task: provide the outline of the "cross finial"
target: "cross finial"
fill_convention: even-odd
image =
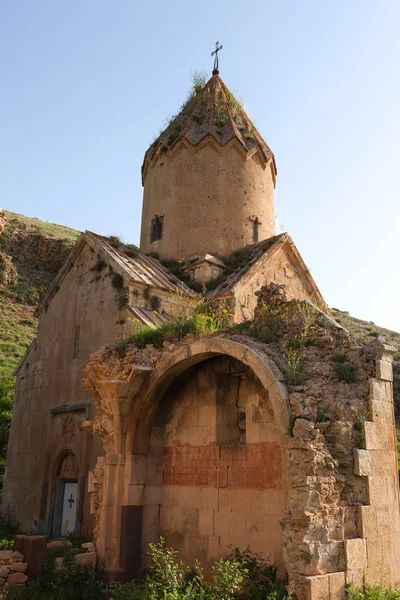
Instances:
[[[215,45],[215,49],[211,54],[211,56],[214,56],[214,64],[213,75],[215,74],[219,74],[219,63],[218,52],[224,47],[221,45],[219,45],[219,41],[217,41]]]

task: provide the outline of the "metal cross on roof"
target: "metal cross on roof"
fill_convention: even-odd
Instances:
[[[211,56],[215,56],[214,61],[214,65],[213,74],[218,74],[219,64],[218,52],[224,47],[221,45],[219,45],[219,41],[217,41],[215,45],[215,52],[214,50],[211,54]]]

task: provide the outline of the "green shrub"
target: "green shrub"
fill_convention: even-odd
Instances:
[[[288,385],[293,386],[300,385],[304,384],[308,377],[308,372],[307,365],[301,361],[295,352],[289,352],[288,359],[288,366],[287,377]]]
[[[162,340],[162,333],[160,328],[154,329],[148,326],[144,326],[129,337],[127,341],[129,343],[134,343],[140,348],[145,348],[146,345],[151,344],[157,346],[161,344]]]
[[[95,271],[99,272],[107,266],[104,260],[100,258],[96,261],[96,262],[94,266],[89,270],[94,271]]]
[[[344,381],[348,383],[352,383],[356,382],[357,378],[356,376],[357,372],[356,366],[348,363],[338,363],[334,365],[334,371],[336,378],[340,381]]]
[[[225,281],[226,277],[224,275],[220,275],[218,276],[210,279],[205,282],[206,290],[208,291],[216,289],[221,283]]]
[[[366,584],[364,585],[363,589],[356,588],[351,585],[347,587],[346,591],[348,600],[398,600],[400,597],[400,587],[394,588],[390,587],[389,585],[385,583],[378,584],[380,585],[373,586]]]
[[[123,287],[123,282],[124,284],[123,278],[120,274],[116,273],[113,273],[111,280],[112,286],[117,289],[122,289]]]
[[[202,293],[203,291],[203,284],[199,281],[194,280],[190,280],[186,282],[185,282],[188,287],[197,293]]]
[[[114,235],[110,235],[108,239],[111,246],[118,249],[121,245],[122,243],[119,237]]]
[[[150,298],[150,306],[152,311],[157,311],[159,308],[161,304],[161,300],[159,296],[155,295],[152,295]]]
[[[331,360],[332,362],[341,363],[345,363],[347,359],[346,355],[347,354],[343,352],[339,352],[332,355]]]
[[[97,600],[109,598],[105,585],[101,580],[101,573],[96,573],[92,567],[88,565],[80,565],[76,563],[72,552],[66,552],[64,556],[63,569],[56,570],[54,554],[47,556],[41,566],[38,578],[34,582],[29,582],[23,587],[12,585],[0,596],[1,600]]]

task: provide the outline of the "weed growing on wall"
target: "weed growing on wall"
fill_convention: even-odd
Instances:
[[[304,384],[308,378],[308,374],[307,365],[301,361],[296,351],[290,350],[288,354],[288,360],[287,381],[289,386],[295,386]]]
[[[357,369],[355,365],[348,363],[336,363],[334,366],[334,371],[336,378],[340,381],[344,381],[347,383],[353,383],[357,381]]]

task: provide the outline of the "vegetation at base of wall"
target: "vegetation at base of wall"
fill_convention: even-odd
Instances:
[[[178,553],[171,548],[166,547],[163,539],[157,544],[150,544],[151,563],[147,575],[140,581],[134,581],[124,584],[115,584],[109,587],[103,583],[103,569],[94,570],[89,566],[76,564],[72,552],[66,552],[64,556],[63,568],[57,571],[54,555],[48,556],[42,564],[38,579],[27,583],[24,587],[10,586],[0,593],[0,600],[104,600],[113,598],[113,600],[290,600],[285,588],[285,581],[278,578],[276,567],[270,564],[258,554],[253,554],[248,547],[242,552],[237,548],[225,559],[218,560],[211,568],[211,581],[206,580],[202,569],[198,561],[191,567],[184,566],[178,558]]]
[[[13,548],[13,543],[14,537],[18,532],[18,525],[11,523],[11,520],[4,516],[0,516],[0,550],[8,550]]]
[[[346,596],[347,600],[400,600],[400,587],[394,588],[387,584],[382,583],[374,586],[365,584],[362,589],[351,586],[346,586]]]

